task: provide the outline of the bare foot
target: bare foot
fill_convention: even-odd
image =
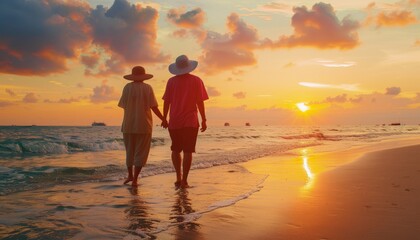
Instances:
[[[181,188],[185,189],[186,188],[190,188],[190,187],[187,182],[181,182],[180,187]]]
[[[134,178],[130,178],[130,177],[126,179],[123,184],[126,184],[134,180],[132,179]]]
[[[174,182],[175,189],[179,189],[181,185],[181,181],[178,181]]]
[[[132,183],[132,187],[138,187],[138,185],[137,181],[133,181]]]

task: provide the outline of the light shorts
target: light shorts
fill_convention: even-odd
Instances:
[[[138,167],[142,167],[146,164],[150,150],[152,134],[139,134],[127,133],[123,133],[123,137],[126,150],[126,163],[127,167],[135,166]]]
[[[198,128],[186,127],[187,128],[173,129],[169,129],[170,136],[172,141],[171,150],[175,152],[195,152],[195,148],[197,139],[198,132]]]

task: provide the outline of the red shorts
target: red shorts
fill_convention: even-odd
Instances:
[[[195,148],[198,134],[198,128],[194,128],[188,127],[187,128],[173,129],[169,129],[170,136],[172,141],[171,150],[175,152],[195,152]]]

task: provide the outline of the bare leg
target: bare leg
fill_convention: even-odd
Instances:
[[[138,186],[137,179],[138,181],[138,177],[142,168],[142,167],[135,166],[134,169],[134,174],[132,185],[134,187]]]
[[[182,161],[180,153],[172,151],[171,157],[172,159],[173,165],[175,169],[176,173],[176,179],[175,186],[178,188],[181,182],[181,161]]]
[[[188,188],[189,186],[187,180],[189,172],[191,167],[192,159],[192,153],[190,152],[184,152],[183,157],[184,155],[183,164],[183,173],[182,177],[181,186],[183,188]]]
[[[127,166],[128,176],[126,180],[125,180],[123,184],[127,184],[128,182],[133,181],[133,167],[131,166]]]

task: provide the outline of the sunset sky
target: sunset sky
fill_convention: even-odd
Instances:
[[[185,54],[200,63],[194,73],[203,79],[211,99],[206,102],[208,125],[221,125],[225,122],[242,126],[246,121],[254,125],[343,124],[387,124],[394,122],[420,125],[420,0],[385,1],[335,0],[322,2],[312,1],[263,1],[259,0],[163,1],[93,0],[86,1],[63,0],[1,0],[0,5],[0,125],[89,125],[94,121],[102,121],[110,125],[120,125],[123,111],[116,106],[126,81],[121,76],[131,73],[132,66],[140,65],[156,77],[146,82],[153,87],[161,109],[163,104],[161,99],[170,74],[167,69],[178,55]],[[307,111],[300,111],[298,106],[309,106]]]

